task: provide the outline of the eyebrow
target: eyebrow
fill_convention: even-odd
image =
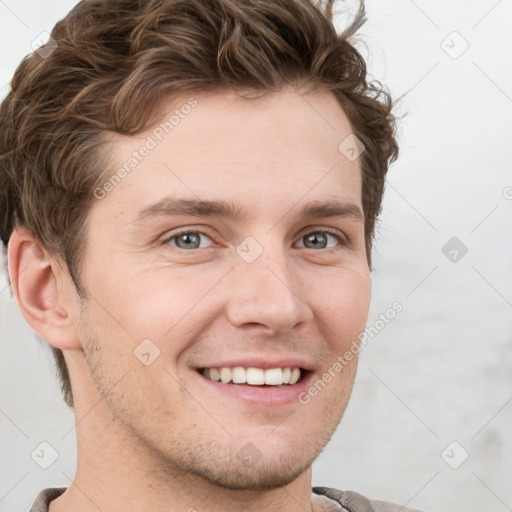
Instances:
[[[141,210],[132,224],[142,223],[149,220],[177,215],[203,217],[217,217],[235,220],[247,220],[249,216],[248,212],[241,206],[229,201],[219,200],[179,199],[172,197],[167,197]],[[351,202],[329,201],[312,201],[303,206],[299,212],[300,216],[307,220],[318,218],[352,218],[364,222],[364,213],[357,204]]]

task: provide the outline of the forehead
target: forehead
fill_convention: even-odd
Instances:
[[[111,167],[105,178],[112,183],[103,206],[129,202],[130,210],[173,192],[182,196],[208,199],[221,196],[246,203],[254,201],[263,207],[266,202],[296,202],[307,195],[307,200],[315,200],[317,196],[344,196],[359,204],[361,187],[360,159],[350,160],[339,149],[340,145],[352,132],[350,124],[340,104],[332,93],[324,92],[301,94],[290,88],[254,99],[246,99],[231,91],[218,92],[214,94],[194,93],[180,95],[161,104],[158,112],[160,120],[146,132],[130,137],[115,135],[110,137],[106,149],[110,155]]]

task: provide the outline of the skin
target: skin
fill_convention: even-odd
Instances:
[[[50,505],[50,512],[141,510],[155,512],[197,509],[202,512],[279,510],[286,511],[318,510],[311,497],[311,466],[335,430],[349,401],[357,366],[357,356],[307,404],[251,402],[213,390],[195,368],[237,357],[301,357],[313,365],[313,382],[319,379],[350,346],[365,326],[370,300],[371,284],[365,248],[363,220],[354,216],[305,218],[299,212],[308,201],[351,203],[362,211],[360,159],[348,161],[337,147],[353,130],[333,94],[325,92],[302,95],[289,88],[256,100],[246,100],[229,91],[193,94],[199,104],[111,191],[93,204],[88,222],[82,281],[89,298],[80,300],[63,263],[45,251],[26,231],[17,228],[9,243],[9,271],[17,301],[26,320],[50,344],[65,351],[74,393],[79,466],[72,486]],[[169,195],[177,199],[228,200],[247,210],[244,218],[178,215],[155,217],[136,222],[139,211]],[[107,148],[115,172],[152,132],[131,137],[111,136]],[[208,230],[197,248],[178,248],[177,228]],[[264,251],[253,263],[247,263],[235,250],[250,235]],[[133,353],[144,338],[159,348],[161,354],[147,367]],[[308,234],[334,231],[335,235],[321,238],[327,247],[308,245]],[[236,455],[249,442],[259,455],[255,463]],[[160,113],[172,112],[193,95],[168,100]]]

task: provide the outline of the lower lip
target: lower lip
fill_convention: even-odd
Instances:
[[[201,373],[195,372],[202,383],[215,392],[221,393],[229,397],[238,399],[247,403],[269,407],[274,407],[292,404],[293,403],[299,403],[299,395],[307,390],[313,377],[313,372],[309,371],[306,374],[299,382],[293,385],[286,384],[279,386],[273,386],[259,387],[243,384],[227,384],[220,382],[214,381],[205,377]]]

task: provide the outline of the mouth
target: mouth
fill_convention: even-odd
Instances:
[[[193,368],[196,380],[206,398],[210,400],[221,400],[226,407],[249,407],[253,410],[259,410],[266,414],[275,407],[287,407],[299,404],[299,397],[309,388],[317,373],[314,364],[303,357],[290,354],[286,356],[251,354],[246,354],[241,357],[232,356],[231,360],[205,362]]]
[[[262,369],[264,368],[235,366],[236,367],[206,368],[199,368],[197,371],[204,377],[209,380],[223,384],[232,385],[265,388],[285,387],[293,386],[303,381],[309,372],[308,370],[298,367],[281,367]]]

